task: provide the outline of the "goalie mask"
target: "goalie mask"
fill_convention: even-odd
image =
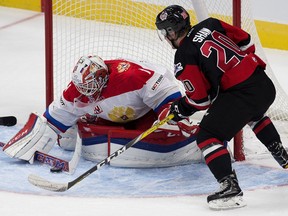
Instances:
[[[183,7],[176,5],[172,5],[167,7],[157,15],[156,19],[156,23],[155,23],[158,30],[157,32],[159,37],[162,41],[164,39],[166,40],[170,43],[173,48],[176,48],[174,44],[174,40],[175,41],[185,33],[185,30],[187,30],[191,28],[190,19],[190,17],[188,13]]]
[[[99,96],[103,88],[106,84],[108,80],[109,76],[108,68],[107,67],[103,60],[98,56],[94,55],[95,56],[82,56],[77,63],[72,73],[72,81],[80,93],[86,96],[91,96],[95,94]]]

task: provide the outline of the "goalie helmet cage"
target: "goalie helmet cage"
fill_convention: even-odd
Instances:
[[[161,43],[155,30],[155,19],[157,14],[165,7],[172,4],[177,4],[182,6],[189,11],[192,25],[210,16],[218,18],[228,23],[241,27],[251,34],[256,46],[256,53],[267,62],[264,52],[260,42],[254,22],[251,10],[251,0],[136,0],[72,0],[68,1],[64,0],[42,0],[45,17],[45,44],[46,66],[46,107],[56,98],[59,97],[71,79],[70,73],[81,55],[97,54],[104,59],[122,58],[139,59],[161,64],[173,71],[174,52],[168,43]],[[287,96],[275,77],[271,67],[267,64],[267,73],[274,82],[277,92],[277,96],[275,101],[267,113],[270,117],[278,122],[281,130],[288,130],[282,125],[288,120],[287,111]],[[234,138],[233,152],[236,160],[245,160],[245,143],[243,146],[243,137],[241,131]]]

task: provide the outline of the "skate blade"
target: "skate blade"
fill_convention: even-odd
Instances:
[[[208,204],[209,208],[213,210],[223,210],[230,209],[239,208],[243,207],[247,205],[245,201],[243,200],[243,196],[235,196],[237,197],[224,198],[210,201]]]

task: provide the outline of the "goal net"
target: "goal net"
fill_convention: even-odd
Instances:
[[[165,7],[172,4],[177,4],[182,6],[190,13],[192,25],[210,16],[218,18],[228,23],[239,25],[245,30],[251,34],[257,48],[257,54],[265,60],[266,58],[258,36],[251,11],[251,0],[245,0],[131,0],[53,0],[45,2],[46,67],[47,76],[47,105],[55,98],[60,96],[61,92],[67,85],[71,79],[70,75],[79,57],[83,55],[96,54],[105,59],[124,58],[145,60],[162,65],[173,71],[174,52],[168,43],[161,43],[156,33],[155,20],[157,14]],[[276,100],[268,112],[268,114],[274,121],[282,136],[287,137],[286,125],[287,119],[287,96],[281,87],[268,63],[267,72],[274,82],[277,89],[277,96]],[[243,160],[243,156],[248,156],[249,146],[259,142],[249,138],[252,136],[250,129],[244,128],[244,150],[241,145],[240,141],[231,147],[236,149],[235,154],[238,160]],[[258,152],[265,152],[264,146],[260,146]],[[249,144],[245,145],[247,139]]]

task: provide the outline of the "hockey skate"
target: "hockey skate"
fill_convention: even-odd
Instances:
[[[269,150],[274,158],[279,164],[281,166],[285,169],[288,169],[288,156],[287,152],[284,148],[281,143],[277,142],[275,142],[266,147],[269,149],[267,150]]]
[[[246,204],[243,199],[243,193],[240,187],[239,188],[237,177],[234,171],[233,172],[233,173],[225,177],[219,181],[220,186],[220,190],[212,194],[207,197],[208,206],[212,209],[217,210],[222,210],[227,209],[238,208],[246,206]]]

